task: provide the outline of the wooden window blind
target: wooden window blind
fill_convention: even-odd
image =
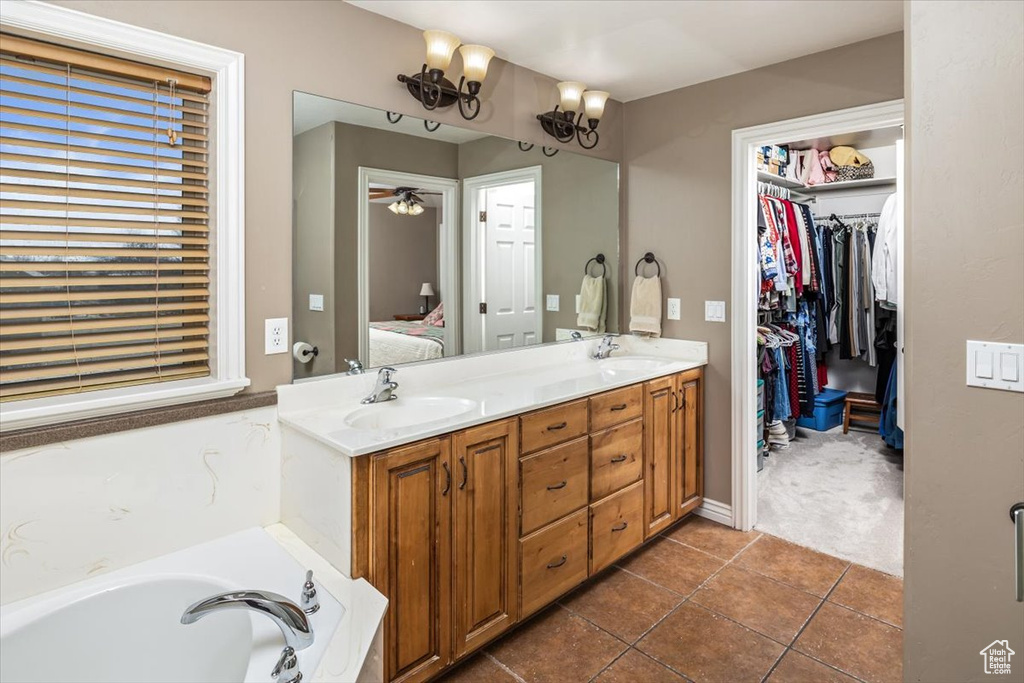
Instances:
[[[0,35],[0,401],[10,401],[209,375],[210,271],[208,144],[207,116],[210,81],[203,77],[7,35]]]

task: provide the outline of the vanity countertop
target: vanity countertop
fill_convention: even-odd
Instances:
[[[590,358],[600,339],[545,345],[497,354],[476,355],[399,367],[395,401],[365,406],[359,401],[372,390],[377,374],[373,369],[360,376],[332,376],[321,380],[279,387],[279,418],[282,424],[307,435],[348,456],[360,456],[640,382],[706,365],[707,343],[666,339],[650,340],[624,336],[615,340],[622,348],[614,352],[606,362]],[[357,428],[352,425],[361,418],[372,424],[377,419],[385,426],[381,428]],[[415,423],[399,427],[386,426],[394,418]],[[453,413],[432,418],[428,415],[438,407]]]

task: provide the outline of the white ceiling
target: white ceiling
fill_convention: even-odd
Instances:
[[[330,121],[335,121],[396,132],[458,144],[489,136],[485,133],[442,124],[435,132],[429,132],[424,128],[423,119],[405,116],[395,124],[388,122],[385,111],[351,103],[295,91],[293,101],[293,135],[298,135]]]
[[[891,0],[609,0],[584,2],[565,0],[347,0],[352,4],[422,29],[435,28],[451,31],[465,42],[491,46],[499,57],[561,80],[581,80],[592,89],[608,90],[614,100],[629,101],[901,30],[903,21],[903,3]],[[462,70],[457,56],[454,69]]]

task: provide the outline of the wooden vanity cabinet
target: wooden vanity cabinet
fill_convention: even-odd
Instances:
[[[458,483],[453,487],[454,571],[454,655],[456,659],[484,644],[512,626],[518,616],[518,567],[517,550],[518,528],[518,420],[512,419],[477,427],[454,434],[452,458]]]
[[[365,577],[391,601],[384,622],[384,653],[386,681],[427,681],[632,551],[697,507],[703,501],[703,370],[696,369],[601,393],[352,461],[352,577]]]
[[[369,473],[371,483],[369,515],[366,520],[371,528],[368,580],[390,600],[384,621],[384,671],[388,681],[422,681],[431,678],[452,662],[452,600],[451,519],[453,490],[450,457],[450,438],[444,437],[401,448],[373,457]]]

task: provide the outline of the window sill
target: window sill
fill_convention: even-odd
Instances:
[[[164,385],[146,385],[143,389],[132,387],[79,394],[70,399],[64,396],[7,403],[0,405],[0,433],[93,418],[164,407],[233,396],[251,384],[247,378],[227,380],[211,380],[207,378],[168,383]]]

